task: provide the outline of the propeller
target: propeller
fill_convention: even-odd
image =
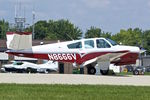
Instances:
[[[147,51],[147,49],[146,51],[143,47],[139,47],[140,49],[140,53],[143,53]]]

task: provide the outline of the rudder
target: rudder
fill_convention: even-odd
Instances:
[[[24,49],[28,49],[32,47],[32,33],[30,32],[8,32],[6,33],[7,39],[7,48],[10,49],[19,50]]]

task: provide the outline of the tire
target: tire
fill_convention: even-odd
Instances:
[[[46,72],[49,73],[54,72],[52,70],[48,69],[47,68]]]
[[[133,71],[134,76],[135,75],[139,75],[139,71],[138,70],[134,70],[136,71]]]
[[[93,67],[88,67],[88,74],[93,75],[96,73],[96,69]]]
[[[47,69],[43,72],[46,74],[50,73],[50,71],[51,70]]]
[[[32,71],[32,69],[31,68],[27,68],[26,71],[27,73],[31,73]]]
[[[109,70],[101,70],[100,68],[100,73],[103,75],[108,75]]]

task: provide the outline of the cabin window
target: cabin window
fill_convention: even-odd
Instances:
[[[80,42],[75,42],[77,43],[73,43],[66,46],[70,49],[73,49],[82,48],[82,43]]]
[[[24,63],[20,62],[14,62],[13,65],[22,65]]]
[[[84,44],[85,48],[94,48],[94,41],[92,40],[87,40],[83,42],[85,43]]]
[[[111,47],[106,41],[102,39],[98,39],[97,41],[96,39],[97,47],[98,48],[110,48]]]

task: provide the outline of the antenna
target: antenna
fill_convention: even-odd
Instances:
[[[24,6],[24,11],[22,11],[23,9],[22,10],[22,5],[20,1],[18,4],[18,1],[16,6],[15,4],[15,23],[16,31],[22,32],[23,30],[24,32],[25,26],[25,21],[26,23],[25,14],[25,8]]]
[[[17,17],[17,10],[16,12],[17,9],[15,4],[15,17]]]
[[[26,14],[25,6],[24,7],[24,19]]]
[[[66,33],[67,37],[68,37],[72,40],[74,40],[71,36]]]
[[[19,17],[22,17],[21,14],[22,9],[21,4],[21,2],[19,2]]]
[[[35,29],[34,31],[35,25],[35,10],[33,8],[32,15],[33,19],[32,24],[33,24],[32,29],[32,33],[33,37],[32,37],[34,41],[35,37],[35,31],[34,33]]]

